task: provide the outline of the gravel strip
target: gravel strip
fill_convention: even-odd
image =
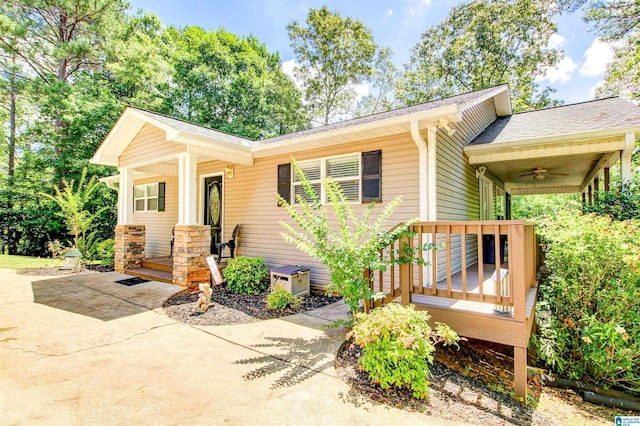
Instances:
[[[217,325],[246,323],[269,319],[278,318],[308,311],[322,307],[342,299],[338,297],[312,293],[308,296],[302,296],[300,307],[296,309],[287,309],[283,311],[269,310],[266,305],[266,300],[269,294],[269,289],[257,295],[240,295],[232,293],[223,285],[213,287],[212,303],[207,312],[202,312],[196,305],[200,292],[181,293],[167,300],[164,306],[165,313],[170,317],[188,324],[199,325]]]

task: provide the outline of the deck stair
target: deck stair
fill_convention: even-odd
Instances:
[[[126,274],[159,282],[172,283],[173,279],[172,269],[173,271],[173,263],[172,259],[166,258],[149,258],[142,261],[142,267],[140,268],[127,270]]]

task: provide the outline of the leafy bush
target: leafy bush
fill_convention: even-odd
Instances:
[[[447,326],[439,323],[435,332],[428,325],[429,316],[426,311],[415,311],[413,305],[402,307],[394,303],[375,309],[368,314],[356,313],[356,321],[352,331],[355,343],[364,349],[358,364],[369,374],[370,378],[384,389],[393,386],[412,389],[414,397],[422,399],[428,397],[428,385],[429,365],[433,363],[434,343],[456,344],[459,339],[456,333]]]
[[[370,220],[375,204],[371,203],[360,218],[357,217],[339,184],[329,178],[324,178],[323,182],[329,206],[324,206],[319,196],[294,159],[292,165],[297,176],[300,176],[306,196],[297,195],[298,206],[290,206],[281,196],[277,195],[278,203],[284,207],[299,229],[295,229],[288,223],[280,222],[285,231],[280,234],[285,241],[294,245],[303,252],[318,259],[329,271],[331,280],[326,293],[336,293],[342,296],[344,301],[354,314],[358,309],[360,300],[373,298],[375,294],[370,286],[369,280],[363,274],[366,269],[372,271],[386,271],[389,261],[380,255],[381,250],[387,248],[391,243],[407,233],[406,226],[399,226],[390,231],[383,230],[387,220],[401,203],[401,197],[397,197],[388,203],[375,221]],[[335,220],[329,220],[329,208]],[[416,220],[406,222],[407,226]]]
[[[609,216],[614,220],[622,221],[633,219],[640,219],[640,182],[633,182],[618,189],[614,189],[608,192],[603,191],[595,193],[594,197],[593,204],[585,204],[582,209],[586,213],[593,213],[602,216]]]
[[[224,277],[227,283],[229,290],[237,294],[259,294],[267,288],[268,284],[261,281],[267,276],[268,271],[263,258],[259,257],[255,258],[241,256],[230,260],[223,272]]]
[[[540,232],[543,242],[547,245],[546,266],[550,274],[540,287],[537,320],[539,334],[534,340],[540,359],[555,372],[573,379],[600,384],[605,387],[614,387],[640,394],[640,293],[640,221],[616,222],[607,217],[574,215],[564,214],[553,220],[548,220],[542,224]]]
[[[97,245],[97,254],[99,259],[102,266],[114,266],[115,243],[114,239],[108,239],[101,242]]]
[[[296,309],[300,306],[301,300],[288,291],[282,287],[279,286],[272,290],[267,299],[267,307],[270,309],[282,311],[288,308]]]

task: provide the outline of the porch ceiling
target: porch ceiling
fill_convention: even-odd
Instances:
[[[610,167],[619,160],[619,152],[626,148],[624,136],[584,138],[557,142],[543,142],[529,141],[501,146],[466,147],[465,151],[472,165],[485,165],[489,171],[505,183],[505,189],[512,195],[563,193],[572,193],[581,192],[604,167]],[[547,172],[544,179],[539,180],[530,175],[522,177],[537,168],[544,168]],[[554,173],[560,174],[568,176],[553,175]]]

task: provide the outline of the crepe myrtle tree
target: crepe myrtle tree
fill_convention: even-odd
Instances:
[[[401,203],[401,195],[386,204],[376,220],[371,218],[376,204],[370,203],[360,217],[357,216],[339,184],[330,178],[322,179],[328,204],[324,206],[320,197],[292,157],[292,165],[296,175],[300,177],[305,195],[298,194],[296,198],[297,205],[293,206],[277,194],[278,203],[285,208],[297,227],[283,221],[281,235],[285,241],[296,246],[301,251],[319,260],[329,270],[331,282],[326,289],[327,293],[336,293],[341,295],[353,314],[358,311],[360,300],[368,300],[376,298],[377,294],[371,288],[369,279],[365,276],[364,271],[385,271],[392,260],[380,253],[393,242],[401,238],[410,236],[407,228],[418,220],[410,220],[390,230],[384,230],[387,221]],[[419,250],[428,250],[434,248],[431,244],[409,249],[405,243],[394,258],[396,263],[415,262],[418,258],[414,255]],[[333,220],[329,219],[328,211],[332,212]]]

